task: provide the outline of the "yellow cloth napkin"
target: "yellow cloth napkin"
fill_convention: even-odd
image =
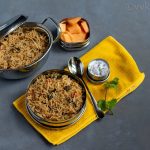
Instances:
[[[122,45],[113,38],[113,37],[110,36],[108,37],[98,44],[91,50],[81,57],[82,62],[84,63],[85,67],[87,67],[87,64],[92,60],[96,58],[102,58],[106,60],[110,65],[110,69],[111,73],[109,78],[110,80],[114,78],[114,77],[118,77],[120,79],[119,82],[119,86],[118,91],[115,98],[118,98],[119,100],[137,88],[141,83],[144,79],[145,75],[139,71],[139,70],[136,63],[132,57]],[[60,130],[46,129],[40,126],[31,119],[27,112],[25,108],[24,99],[25,101],[25,96],[23,95],[13,102],[13,104],[16,108],[27,120],[45,139],[54,145],[56,145],[60,144],[64,142],[76,134],[81,130],[87,126],[92,122],[97,119],[97,117],[95,113],[92,105],[90,101],[89,96],[87,96],[87,107],[85,112],[81,119],[75,124],[65,129]],[[84,79],[88,85],[88,86],[96,99],[98,100],[104,97],[104,89],[103,84],[99,85],[95,85],[87,81],[86,77],[84,75]],[[114,94],[113,91],[109,91],[109,93],[108,98],[114,98]],[[113,93],[113,97],[112,96]]]

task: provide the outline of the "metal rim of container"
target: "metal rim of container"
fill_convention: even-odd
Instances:
[[[51,121],[49,122],[38,116],[34,113],[32,112],[37,119],[38,120],[41,122],[43,122],[45,124],[54,124],[56,125],[68,123],[69,121],[72,122],[77,118],[83,113],[84,113],[86,105],[86,92],[85,88],[83,84],[81,84],[82,83],[80,79],[75,75],[74,75],[69,72],[64,70],[53,69],[51,70],[47,70],[37,75],[32,79],[27,88],[26,93],[27,95],[27,92],[30,86],[39,75],[49,72],[55,72],[64,73],[69,75],[75,80],[79,82],[80,82],[79,85],[80,83],[82,87],[83,87],[85,99],[84,97],[84,103],[82,107],[78,113],[79,114],[76,114],[73,118],[63,121]],[[27,105],[29,107],[27,103],[27,99],[26,98],[25,103],[27,109]]]
[[[34,121],[40,125],[41,126],[48,129],[54,129],[56,130],[60,129],[64,129],[71,126],[72,125],[79,121],[83,115],[86,109],[86,105],[84,105],[84,108],[81,114],[74,120],[70,123],[66,125],[58,126],[54,126],[45,124],[36,119],[31,113],[28,108],[26,104],[26,108],[27,112],[29,115],[33,120]]]
[[[95,80],[91,78],[88,74],[88,70],[86,73],[86,75],[88,80],[92,83],[96,84],[100,84],[106,81],[107,81],[110,76],[110,71],[107,77],[103,80]]]
[[[91,63],[95,61],[101,61],[104,62],[107,66],[108,68],[107,76],[110,74],[110,68],[108,62],[106,60],[99,58],[93,60],[88,63],[87,72],[88,72],[88,75],[92,79],[96,81],[99,81],[102,80],[102,81],[105,80],[105,78],[108,78],[104,76],[103,77],[99,77],[99,76],[93,74],[89,71],[89,66]],[[98,79],[98,78],[102,78],[102,79]],[[95,79],[94,78],[95,78]],[[97,78],[97,79],[96,78]]]
[[[77,50],[82,50],[82,49],[87,47],[90,43],[90,28],[89,24],[87,20],[83,18],[80,18],[85,21],[86,21],[87,25],[88,23],[89,31],[88,36],[86,40],[82,42],[70,43],[65,42],[60,39],[58,40],[61,42],[59,42],[61,46],[64,50],[70,51]],[[61,23],[67,19],[69,18],[65,18],[63,19],[58,23]]]

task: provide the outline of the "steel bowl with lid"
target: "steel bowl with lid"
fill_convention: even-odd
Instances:
[[[85,111],[86,107],[86,91],[84,86],[82,82],[78,76],[74,75],[67,71],[61,70],[57,70],[53,69],[55,70],[49,70],[42,73],[36,76],[30,83],[27,89],[26,94],[26,98],[25,103],[27,111],[31,118],[40,125],[47,128],[59,129],[67,127],[75,123],[81,118]],[[35,84],[36,79],[41,75],[49,75],[53,73],[58,73],[62,75],[66,75],[70,78],[77,82],[82,88],[82,96],[83,104],[81,108],[79,110],[77,114],[76,114],[71,118],[64,120],[56,121],[48,120],[44,119],[35,113],[31,108],[28,103],[28,91],[30,87],[34,82]]]
[[[26,22],[27,18],[27,17],[23,15],[19,15],[11,19],[5,23],[0,27],[0,39],[1,39],[8,35],[14,31],[19,27],[32,27],[36,28],[39,32],[42,32],[47,36],[48,40],[48,44],[46,49],[43,55],[35,61],[32,63],[28,65],[20,67],[13,69],[10,68],[6,69],[1,68],[0,71],[0,77],[2,77],[8,79],[19,79],[27,77],[33,74],[44,65],[48,57],[48,55],[51,49],[53,43],[57,41],[59,36],[60,29],[56,22],[51,18],[49,17],[45,19],[44,20],[42,23],[32,22]],[[54,24],[57,30],[57,35],[54,39],[54,37],[52,33],[44,24],[48,19]]]

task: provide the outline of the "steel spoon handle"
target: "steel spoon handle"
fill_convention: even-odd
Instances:
[[[103,118],[104,117],[104,113],[101,111],[97,105],[97,102],[92,94],[89,89],[87,85],[81,76],[81,79],[83,82],[89,94],[93,105],[95,109],[96,113],[99,118]]]

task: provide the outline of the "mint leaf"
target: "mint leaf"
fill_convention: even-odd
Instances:
[[[117,99],[113,99],[109,101],[106,101],[106,107],[108,110],[112,110],[112,108],[116,105],[117,101]]]
[[[106,109],[106,101],[104,100],[99,100],[97,103],[98,107],[103,111],[107,110]]]

